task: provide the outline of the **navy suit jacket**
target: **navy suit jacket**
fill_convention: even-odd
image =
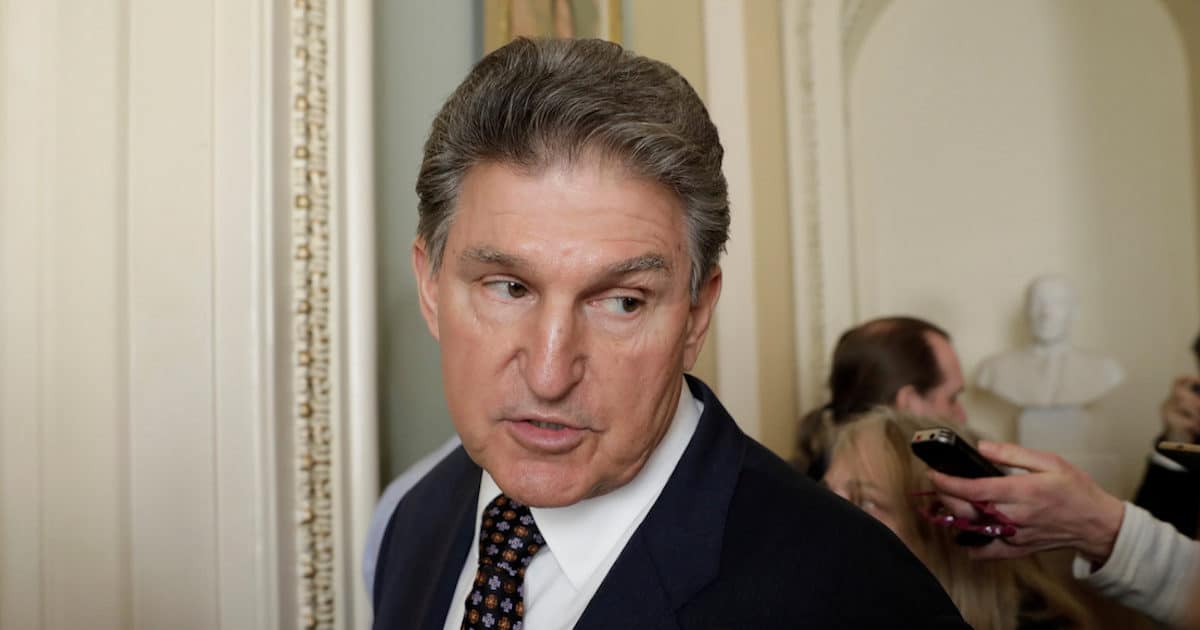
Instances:
[[[621,628],[672,629],[697,628],[967,628],[951,601],[928,571],[889,530],[867,514],[791,469],[787,464],[741,432],[709,388],[690,376],[687,385],[704,406],[697,430],[664,489],[619,556],[574,628],[581,630]],[[437,465],[396,507],[382,543],[374,582],[375,629],[442,628],[460,574],[472,543],[481,471],[460,447]]]

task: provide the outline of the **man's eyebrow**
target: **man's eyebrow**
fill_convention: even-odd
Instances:
[[[460,262],[496,265],[511,268],[524,268],[529,266],[526,260],[518,256],[499,251],[493,248],[484,246],[468,248],[461,253],[459,257]]]
[[[530,266],[527,260],[519,256],[503,252],[487,246],[467,248],[459,255],[459,260],[464,263],[488,264],[517,269],[527,268]],[[647,271],[663,271],[669,277],[672,270],[665,256],[654,253],[648,253],[613,263],[606,268],[606,275],[616,276]]]
[[[607,271],[609,275],[620,275],[648,271],[663,271],[669,278],[672,270],[670,265],[664,256],[658,254],[650,253],[620,261],[609,266]]]

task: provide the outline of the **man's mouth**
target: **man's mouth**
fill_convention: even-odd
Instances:
[[[569,452],[579,445],[589,431],[564,422],[557,422],[550,419],[525,417],[521,419],[513,419],[506,423],[508,434],[527,451],[548,454],[560,454]]]
[[[567,429],[566,425],[551,422],[547,422],[535,420],[528,420],[528,422],[539,428],[553,430],[558,430]]]

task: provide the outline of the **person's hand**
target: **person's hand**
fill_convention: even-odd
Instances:
[[[1182,376],[1175,380],[1170,394],[1161,406],[1161,415],[1164,426],[1164,436],[1166,440],[1187,443],[1195,443],[1200,435],[1200,396],[1193,389],[1200,384],[1200,377],[1192,376]]]
[[[985,457],[1000,465],[1026,469],[1030,473],[977,479],[956,478],[931,470],[929,476],[942,501],[955,518],[975,519],[981,515],[970,503],[985,505],[1005,516],[1017,526],[1014,534],[970,550],[971,556],[977,558],[1013,558],[1049,549],[1071,547],[1095,565],[1103,564],[1110,555],[1124,515],[1124,503],[1104,491],[1084,472],[1054,454],[1025,448],[1019,445],[981,441],[977,449]]]

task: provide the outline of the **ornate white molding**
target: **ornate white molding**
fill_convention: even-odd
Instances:
[[[824,386],[822,376],[827,368],[825,348],[828,344],[825,326],[824,274],[822,265],[821,220],[819,205],[818,153],[813,88],[811,39],[812,9],[810,0],[782,0],[781,36],[783,55],[787,143],[789,162],[789,194],[795,316],[797,400],[802,412],[819,404]]]
[[[781,0],[784,78],[787,125],[794,297],[796,306],[795,325],[798,403],[803,410],[823,403],[829,357],[838,334],[859,319],[872,292],[869,280],[863,273],[861,227],[864,217],[854,213],[850,195],[850,160],[848,143],[846,52],[847,38],[866,9],[864,0],[833,2],[805,0]]]
[[[335,624],[335,564],[333,470],[335,452],[331,414],[332,376],[330,267],[331,257],[328,135],[329,127],[327,68],[328,56],[326,9],[324,0],[297,0],[292,4],[291,151],[291,234],[292,264],[293,422],[295,446],[295,506],[299,626],[306,628],[333,628]]]
[[[339,548],[344,550],[339,583],[346,592],[345,615],[352,619],[351,627],[365,627],[372,617],[372,608],[360,579],[359,564],[368,528],[380,492],[379,469],[378,325],[376,289],[376,242],[374,158],[373,71],[372,0],[342,0],[340,24],[342,58],[338,96],[335,109],[341,158],[334,170],[340,208],[337,223],[343,236],[338,240],[342,253],[334,276],[342,306],[338,311],[338,339],[344,340],[339,372],[341,421],[338,425],[343,464],[337,469],[345,481],[337,485],[347,493],[339,503]]]
[[[371,19],[371,0],[293,0],[291,15],[291,206],[292,360],[296,547],[297,625],[304,628],[364,628],[372,614],[357,570],[365,534],[378,494],[375,256]]]

